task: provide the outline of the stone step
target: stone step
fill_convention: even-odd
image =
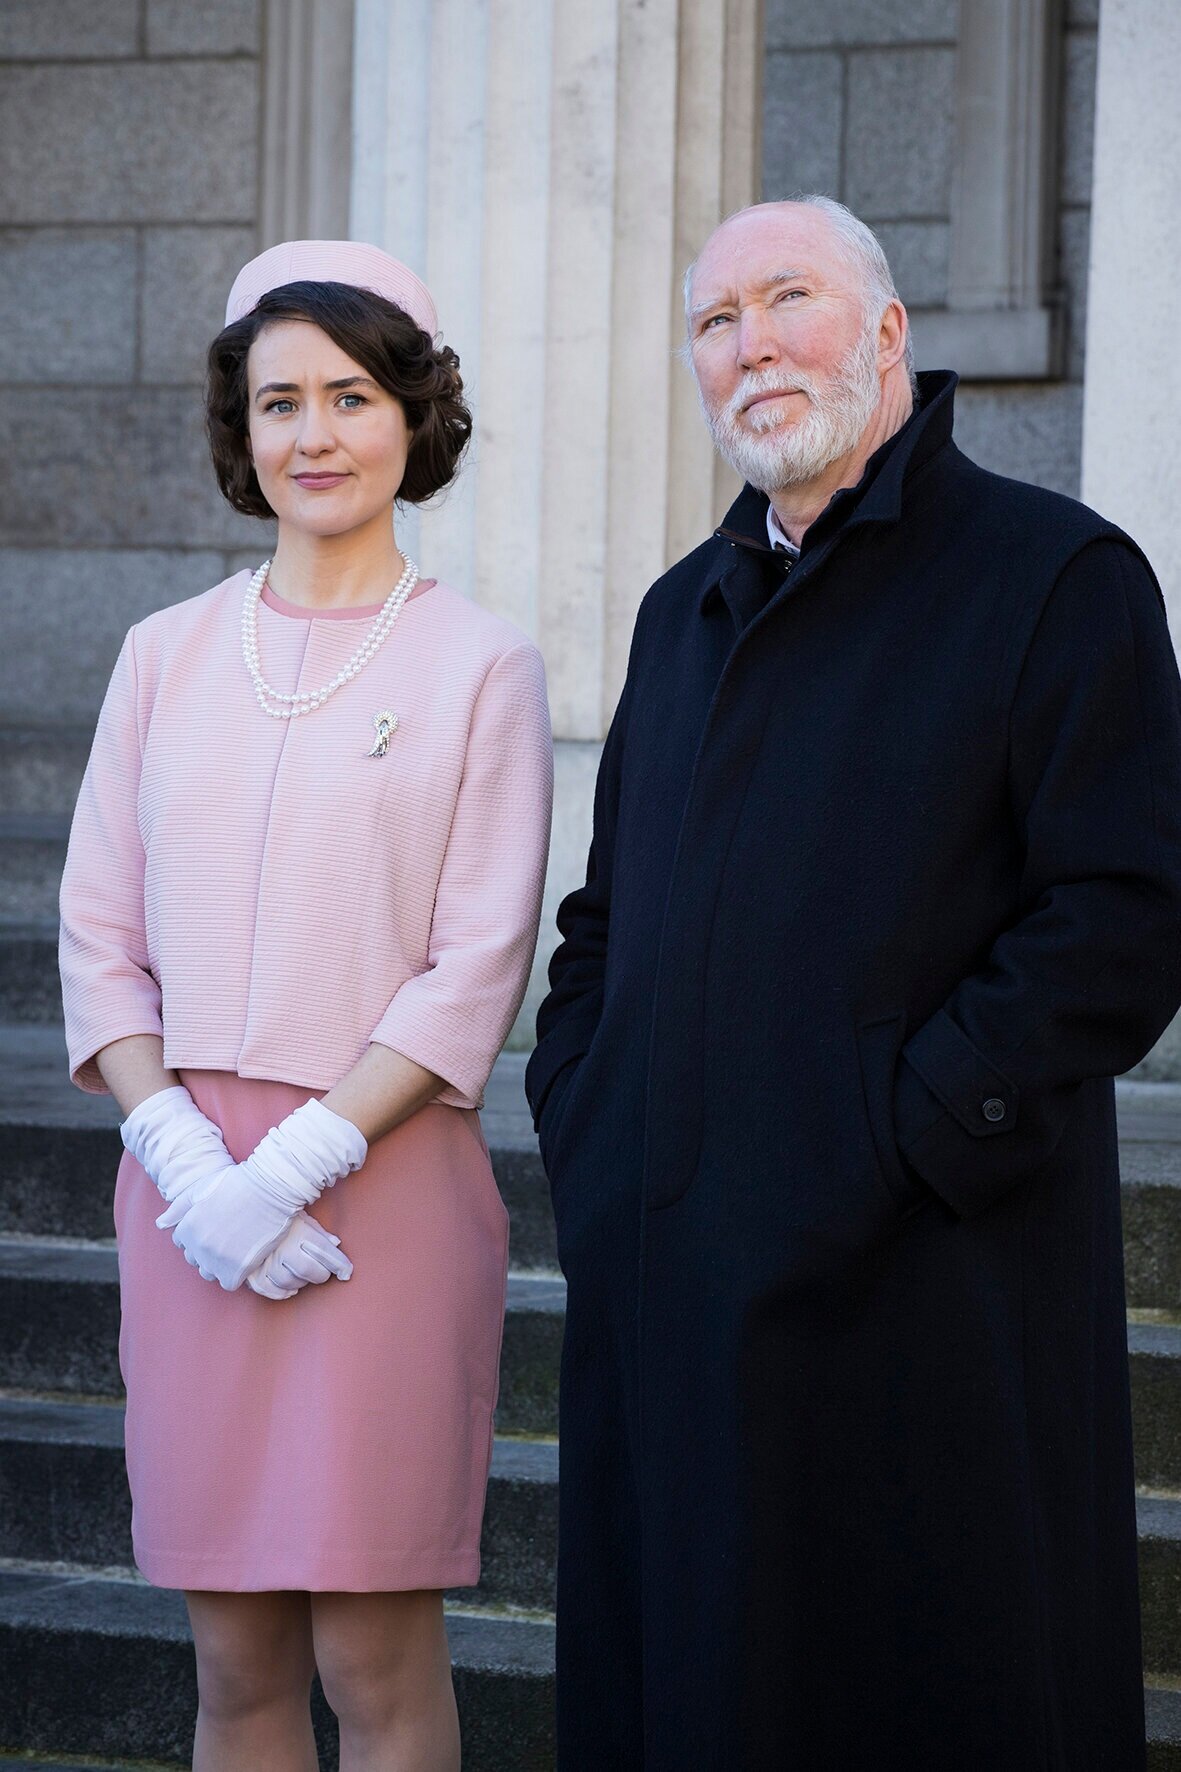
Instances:
[[[1145,1691],[1145,1707],[1148,1742],[1148,1772],[1181,1772],[1181,1691],[1173,1687],[1162,1687],[1149,1684]]]
[[[116,1397],[122,1393],[117,1358],[118,1316],[117,1257],[113,1245],[40,1238],[0,1236],[0,1387],[77,1396]],[[564,1311],[564,1284],[558,1276],[513,1273],[509,1281],[498,1422],[503,1432],[549,1434],[557,1432],[557,1380]],[[1138,1480],[1150,1488],[1181,1488],[1181,1325],[1133,1316],[1128,1331],[1133,1414]]]
[[[1181,1175],[1174,1175],[1181,1153],[1175,1145],[1143,1146],[1121,1144],[1122,1202],[1126,1288],[1129,1305],[1136,1308],[1154,1308],[1181,1312]]]
[[[117,1354],[119,1309],[116,1249],[109,1245],[50,1239],[0,1237],[0,1388],[81,1398],[118,1397],[123,1393]],[[556,1382],[564,1318],[565,1287],[561,1277],[513,1273],[509,1279],[497,1424],[502,1433],[551,1435],[557,1432]]]
[[[124,1474],[122,1409],[112,1404],[76,1404],[24,1396],[0,1397],[0,1560],[10,1563],[65,1563],[106,1570],[131,1566],[130,1507]],[[497,1438],[494,1447],[484,1525],[481,1584],[474,1593],[454,1595],[455,1600],[544,1611],[552,1609],[557,1527],[557,1443]],[[1142,1494],[1137,1505],[1141,1553],[1142,1606],[1146,1665],[1155,1675],[1181,1673],[1181,1499]]]
[[[116,1258],[113,1248],[19,1239],[0,1239],[0,1381],[6,1388],[91,1398],[118,1396],[120,1387],[116,1353],[118,1304]],[[513,1276],[506,1319],[498,1426],[501,1433],[556,1433],[557,1379],[564,1295],[561,1281],[535,1276]],[[1179,1436],[1177,1415],[1179,1332],[1172,1325],[1132,1324],[1132,1372],[1138,1448],[1146,1434],[1152,1487],[1172,1471]],[[1145,1525],[1145,1641],[1154,1643],[1154,1672],[1181,1669],[1181,1502],[1148,1496],[1141,1503]],[[93,1449],[79,1458],[102,1456]]]
[[[97,1238],[112,1235],[110,1208],[114,1173],[122,1150],[115,1130],[119,1116],[110,1098],[86,1096],[69,1085],[62,1032],[55,1013],[44,1025],[0,1024],[0,1233]],[[1181,1312],[1181,1085],[1117,1084],[1128,1301],[1133,1307]],[[494,1068],[482,1117],[496,1176],[512,1222],[512,1261],[515,1268],[555,1270],[557,1259],[548,1189],[523,1095],[524,1054],[504,1053]]]
[[[1144,1667],[1148,1676],[1168,1676],[1171,1681],[1181,1675],[1181,1496],[1139,1496],[1137,1503]]]
[[[85,1095],[70,1084],[61,1025],[0,1025],[0,1234],[101,1239],[113,1236],[112,1206],[114,1179],[122,1151],[117,1129],[120,1114],[110,1097]],[[511,1263],[517,1271],[557,1271],[557,1257],[549,1194],[523,1092],[524,1055],[506,1053],[498,1060],[488,1086],[482,1120],[498,1185],[510,1215]]]
[[[0,1753],[0,1772],[174,1772],[175,1762],[170,1766],[166,1762],[138,1760],[132,1763],[122,1759],[116,1760],[88,1757],[85,1764],[72,1760],[68,1763],[56,1758],[48,1759],[39,1755],[34,1757],[22,1756],[18,1758]]]
[[[1137,1480],[1148,1489],[1181,1491],[1181,1324],[1163,1313],[1134,1311],[1129,1314],[1128,1338]]]
[[[94,726],[85,724],[41,726],[1,723],[0,728],[0,814],[25,812],[58,814],[67,818],[72,814],[91,745]]]
[[[0,1683],[0,1743],[29,1753],[149,1759],[180,1767],[189,1764],[196,1699],[194,1660],[183,1599],[179,1593],[91,1574],[16,1568],[0,1571],[0,1661],[6,1676]],[[464,1746],[464,1772],[552,1772],[553,1625],[470,1610],[450,1610],[447,1621]],[[337,1768],[333,1724],[317,1687],[314,1709],[322,1769]]]
[[[116,1404],[72,1403],[25,1396],[0,1396],[0,1562],[68,1563],[91,1568],[131,1570],[130,1503],[124,1466],[123,1409]],[[553,1606],[553,1576],[556,1556],[557,1448],[555,1441],[497,1439],[494,1443],[484,1522],[480,1587],[455,1594],[457,1602],[549,1612]]]
[[[0,917],[29,920],[52,919],[57,915],[59,887],[65,861],[69,824],[65,816],[40,812],[0,813]]]
[[[1122,1082],[1117,1085],[1126,1279],[1129,1305],[1181,1312],[1181,1088],[1177,1084]]]
[[[180,1595],[108,1575],[11,1566],[0,1570],[0,1658],[10,1673],[0,1692],[0,1738],[11,1745],[44,1751],[145,1755],[182,1761],[193,1702],[191,1655]],[[521,1768],[548,1764],[539,1754],[547,1740],[552,1639],[547,1625],[452,1609],[448,1618],[465,1734],[465,1766]],[[1146,1664],[1155,1671],[1177,1633],[1176,1591],[1181,1501],[1142,1500],[1139,1505]],[[1146,1696],[1153,1772],[1172,1772],[1181,1762],[1181,1693],[1151,1681]],[[470,1713],[482,1749],[493,1752],[511,1738],[522,1759],[483,1757],[471,1735]]]
[[[62,1014],[59,976],[57,968],[57,918],[26,919],[0,916],[0,1021],[40,1024],[59,1022]]]

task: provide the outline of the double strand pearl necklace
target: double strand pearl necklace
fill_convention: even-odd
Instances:
[[[291,719],[311,712],[323,705],[337,690],[357,676],[381,646],[418,581],[419,569],[407,556],[402,574],[381,608],[365,638],[335,677],[318,689],[285,694],[276,690],[267,683],[261,671],[258,632],[258,605],[272,562],[268,558],[253,574],[246,591],[242,613],[242,654],[260,706],[265,713],[276,718]]]

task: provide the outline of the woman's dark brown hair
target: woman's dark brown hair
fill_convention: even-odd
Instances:
[[[218,486],[232,507],[245,514],[266,519],[275,516],[261,491],[247,446],[249,402],[246,361],[251,344],[268,323],[298,319],[316,325],[400,403],[413,436],[398,499],[403,503],[420,504],[451,482],[471,433],[472,417],[463,400],[458,356],[449,347],[435,348],[432,340],[404,310],[378,294],[336,282],[297,281],[267,292],[249,314],[226,327],[209,347],[206,392],[206,425]]]

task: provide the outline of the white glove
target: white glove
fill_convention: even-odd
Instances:
[[[292,1297],[307,1284],[319,1285],[333,1277],[346,1281],[352,1274],[352,1263],[339,1247],[340,1239],[325,1230],[316,1220],[302,1210],[295,1215],[281,1240],[260,1265],[247,1275],[246,1283],[251,1290],[266,1298],[281,1299]]]
[[[296,1213],[319,1197],[324,1188],[362,1165],[369,1149],[363,1136],[353,1124],[311,1099],[269,1132],[243,1164],[223,1167],[170,1206],[156,1221],[160,1228],[173,1228],[173,1240],[204,1278],[217,1280],[225,1290],[235,1290],[283,1237]]]
[[[185,1195],[196,1183],[232,1163],[220,1130],[199,1110],[187,1088],[178,1084],[159,1091],[134,1108],[120,1127],[122,1141],[156,1185],[163,1199],[170,1203]]]

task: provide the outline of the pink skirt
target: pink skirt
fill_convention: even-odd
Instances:
[[[508,1257],[508,1224],[476,1113],[432,1103],[372,1146],[363,1169],[324,1193],[312,1210],[355,1264],[351,1280],[307,1287],[289,1301],[267,1301],[245,1287],[232,1294],[201,1278],[154,1220],[163,1208],[155,1187],[129,1153],[120,1162],[115,1201],[122,1307],[120,1361],[127,1393],[126,1446],[136,1563],[149,1582],[171,1588],[222,1590],[388,1591],[475,1585],[479,1577],[479,1543],[496,1404]],[[220,1126],[236,1161],[311,1092],[288,1085],[200,1071],[182,1075],[199,1106]]]

